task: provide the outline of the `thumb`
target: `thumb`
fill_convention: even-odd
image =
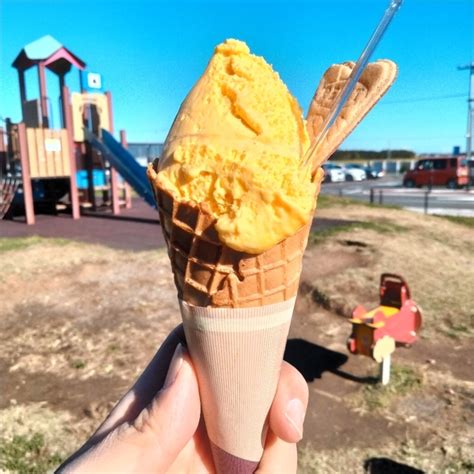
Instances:
[[[180,343],[174,353],[163,387],[156,395],[147,407],[145,407],[133,421],[120,425],[83,457],[78,459],[76,465],[71,467],[79,472],[141,472],[165,472],[186,444],[193,436],[198,426],[200,417],[200,401],[197,380],[188,353]]]

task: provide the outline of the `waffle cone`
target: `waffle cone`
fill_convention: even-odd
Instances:
[[[163,233],[166,241],[179,298],[192,305],[204,307],[226,307],[235,308],[264,306],[288,300],[296,296],[302,267],[302,259],[306,246],[312,219],[296,233],[263,253],[254,255],[232,249],[220,242],[215,227],[216,220],[207,209],[205,205],[192,202],[180,203],[170,192],[156,185],[156,173],[151,166],[148,172],[157,202]]]
[[[157,185],[156,171],[149,166],[148,173],[155,196],[177,288],[186,339],[198,380],[203,414],[217,474],[250,474],[255,472],[261,458],[266,436],[268,415],[275,393],[297,292],[304,254],[312,219],[296,233],[267,251],[256,256],[231,249],[220,242],[215,227],[215,220],[204,205],[192,202],[180,204],[171,193]]]

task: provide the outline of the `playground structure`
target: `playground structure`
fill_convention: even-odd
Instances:
[[[80,219],[80,208],[94,211],[109,208],[115,216],[120,213],[120,207],[131,207],[131,187],[153,207],[154,202],[144,170],[127,150],[126,131],[120,131],[120,143],[113,136],[113,114],[111,92],[102,92],[102,78],[99,74],[87,72],[85,63],[51,36],[45,36],[24,47],[11,65],[18,71],[22,117],[22,122],[14,123],[6,118],[6,129],[0,128],[0,218],[13,212],[13,208],[23,208],[27,224],[35,224],[35,212],[42,207],[70,210],[73,219]],[[59,78],[61,128],[52,128],[46,82],[46,69]],[[39,85],[39,98],[28,99],[26,83],[26,71],[36,66]],[[81,92],[71,92],[66,84],[66,77],[73,67],[79,71]]]
[[[352,332],[347,341],[348,348],[351,353],[364,355],[372,358],[382,364],[382,384],[388,383],[390,372],[390,363],[391,355],[397,346],[409,346],[416,341],[422,321],[421,313],[416,303],[411,298],[409,287],[405,280],[400,276],[393,274],[383,273],[380,280],[380,306],[368,312],[362,305],[358,305],[353,311],[352,316],[349,320],[352,324]]]

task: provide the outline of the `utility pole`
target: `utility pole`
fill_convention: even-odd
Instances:
[[[469,189],[471,183],[470,182],[471,178],[470,167],[472,156],[472,137],[473,119],[474,97],[474,62],[471,62],[470,64],[462,66],[458,66],[458,70],[469,70],[470,72],[468,102],[467,130],[466,131],[466,157],[468,176],[468,183],[467,188]]]

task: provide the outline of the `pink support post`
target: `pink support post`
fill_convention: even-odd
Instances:
[[[29,167],[28,152],[25,124],[23,122],[18,124],[18,137],[21,166],[23,187],[23,193],[26,217],[26,223],[29,225],[35,225],[35,219],[33,197]]]
[[[42,121],[42,128],[49,128],[48,106],[47,101],[47,90],[46,85],[45,68],[41,61],[38,65],[39,86],[40,90],[40,98]]]
[[[124,182],[125,196],[125,205],[126,209],[131,209],[132,205],[131,194],[131,190],[130,185],[126,182]],[[126,131],[124,130],[120,130],[120,139],[121,143],[124,148],[127,148],[128,146],[126,135]]]
[[[118,190],[118,174],[116,170],[112,167],[111,166],[110,171],[111,190],[112,198],[112,211],[114,215],[119,215],[120,213],[119,188]]]
[[[118,174],[115,169],[111,165],[110,170],[110,174],[112,206],[112,211],[114,215],[119,215],[120,213],[119,191],[118,188]],[[112,98],[110,92],[106,92],[107,101],[108,105],[109,117],[109,130],[113,135],[113,121]]]
[[[73,219],[80,219],[80,214],[79,197],[76,179],[76,164],[75,151],[73,137],[73,132],[72,115],[69,101],[70,97],[68,86],[63,85],[61,92],[64,126],[67,132],[68,141],[70,153],[69,152],[70,168],[70,196]]]

